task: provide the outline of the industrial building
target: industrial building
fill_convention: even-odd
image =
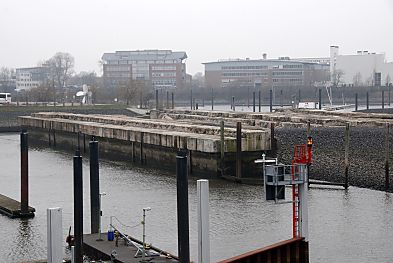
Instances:
[[[105,87],[112,88],[117,88],[126,85],[131,80],[139,80],[143,81],[155,89],[167,89],[182,88],[185,86],[186,74],[186,66],[184,61],[187,57],[186,53],[182,51],[178,52],[174,52],[170,50],[138,50],[136,51],[117,51],[114,53],[104,53],[102,57],[103,65],[103,79]]]
[[[283,57],[278,59],[267,59],[265,53],[262,59],[249,59],[223,60],[216,62],[211,62],[203,63],[205,66],[205,79],[206,87],[211,88],[246,87],[253,87],[257,82],[263,87],[283,87],[306,86],[311,86],[316,82],[328,81],[329,77],[329,65],[325,63],[304,62],[302,61],[292,60],[287,57]]]
[[[44,66],[40,66],[42,67],[19,68],[16,69],[16,89],[17,91],[24,90],[29,90],[36,87],[40,86],[42,83],[48,79],[49,72],[49,68]]]
[[[358,86],[380,86],[391,85],[393,77],[393,62],[387,62],[384,53],[378,53],[366,51],[357,51],[356,54],[348,55],[339,55],[339,46],[330,46],[330,70],[332,82],[336,81],[340,84],[346,84]],[[338,71],[341,75],[338,81],[337,79]]]

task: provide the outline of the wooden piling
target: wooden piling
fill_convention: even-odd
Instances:
[[[236,139],[236,176],[237,178],[241,178],[241,174],[242,170],[241,168],[242,162],[242,141],[241,143],[242,137],[242,126],[241,122],[237,122]]]
[[[144,137],[144,132],[141,132],[140,135],[141,136],[140,143],[140,164],[143,164],[143,153]]]
[[[389,139],[390,135],[390,126],[391,125],[387,124],[387,130],[385,138],[385,191],[388,191],[390,188],[390,177],[389,173],[390,157],[389,150],[390,152],[390,143]]]
[[[235,98],[236,97],[232,96],[232,110],[235,111]]]
[[[220,166],[222,171],[221,174],[223,174],[224,165],[225,147],[224,129],[224,122],[222,119],[220,122]]]
[[[348,186],[349,167],[349,153],[350,135],[350,124],[348,123],[346,124],[345,135],[345,172],[344,170],[345,179],[344,188],[347,189],[348,189],[349,184]]]

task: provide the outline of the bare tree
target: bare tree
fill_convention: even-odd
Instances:
[[[130,77],[129,80],[121,85],[119,91],[119,98],[125,100],[127,105],[128,105],[133,102],[135,102],[139,95],[145,90],[146,84],[144,80],[135,80]]]
[[[12,79],[14,75],[15,77],[15,70],[11,68],[5,67],[1,67],[0,70],[0,89],[4,92],[11,92],[14,86],[13,84],[12,86]]]
[[[337,71],[336,68],[333,72],[332,77],[332,81],[331,79],[332,85],[332,86],[337,88],[342,82],[342,79],[344,75],[344,71],[339,69]]]
[[[49,77],[52,83],[54,92],[54,102],[55,104],[56,85],[58,89],[61,89],[65,87],[69,78],[72,76],[73,72],[74,63],[74,59],[72,55],[68,53],[58,52],[51,58],[46,63],[49,68]]]
[[[358,87],[362,85],[362,77],[360,72],[358,72],[354,75],[353,79],[353,83],[355,87]]]

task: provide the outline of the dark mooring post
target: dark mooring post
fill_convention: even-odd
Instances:
[[[253,112],[257,111],[256,110],[256,94],[254,90],[253,92]]]
[[[384,100],[384,91],[382,91],[382,109],[384,109],[384,103],[385,105]]]
[[[224,172],[224,164],[225,146],[225,142],[224,131],[225,133],[224,126],[224,122],[222,119],[220,122],[220,157],[221,165],[220,163],[221,169],[221,174],[225,173]]]
[[[213,87],[211,90],[211,109],[213,112],[214,108],[214,96]]]
[[[172,91],[171,96],[172,103],[171,108],[174,109],[174,94]]]
[[[349,153],[350,135],[350,127],[349,123],[346,124],[345,135],[345,172],[344,170],[345,179],[344,188],[347,189],[348,189],[348,185],[349,167]]]
[[[91,233],[99,233],[100,211],[99,188],[99,147],[98,142],[94,136],[93,136],[91,141],[89,142],[90,162],[90,188],[91,210]]]
[[[27,215],[29,211],[28,210],[28,134],[26,130],[22,130],[20,136],[21,158],[21,213]]]
[[[355,111],[358,111],[358,95],[359,94],[355,93]]]
[[[166,91],[166,109],[169,109],[169,91]]]
[[[193,110],[193,99],[192,88],[190,91],[190,109]]]
[[[369,107],[369,92],[366,92],[366,108],[368,111]]]
[[[82,158],[80,155],[80,151],[78,148],[73,159],[74,177],[74,232],[75,242],[74,240],[75,248],[75,263],[83,263],[83,254],[82,250],[83,242],[83,194],[82,175],[83,177],[82,170]]]
[[[387,124],[387,131],[385,139],[385,190],[388,191],[390,187],[389,169],[389,164],[390,164],[389,160],[390,158],[389,154],[390,148],[389,138],[390,128],[389,124]]]
[[[301,100],[301,91],[299,88],[298,93],[298,101],[300,104]]]
[[[259,112],[261,112],[261,92],[259,89],[258,94],[258,102]]]
[[[391,95],[390,90],[391,92],[391,88],[389,85],[388,88],[388,102],[389,108],[391,103],[391,98],[390,93]]]
[[[155,93],[155,105],[156,103],[155,107],[156,105],[156,110],[160,109],[159,108],[159,97],[158,90],[156,90]]]
[[[318,104],[320,111],[322,108],[322,92],[320,88],[318,92],[319,100],[319,106]]]
[[[273,110],[273,93],[271,89],[270,91],[270,97],[269,95],[270,99],[269,97],[270,112],[274,111]]]
[[[190,263],[189,233],[189,229],[188,190],[187,160],[187,156],[185,151],[179,151],[176,157],[177,191],[177,212],[178,234],[178,249],[179,261],[182,263]]]
[[[242,145],[241,141],[242,137],[241,135],[242,131],[242,127],[241,122],[237,122],[236,139],[236,176],[237,178],[241,178],[242,166],[241,168],[242,160]]]
[[[236,97],[232,96],[232,110],[235,111],[235,98]]]

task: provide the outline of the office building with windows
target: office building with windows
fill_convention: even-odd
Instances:
[[[225,60],[221,60],[217,62],[202,63],[205,65],[205,79],[206,87],[211,88],[246,87],[253,87],[258,82],[263,87],[282,87],[305,86],[311,86],[316,82],[321,82],[329,80],[329,65],[324,63],[304,62],[295,60],[291,60],[287,57],[276,59],[266,59],[265,54],[263,59],[247,59]]]
[[[22,90],[29,90],[33,88],[35,88],[39,86],[48,79],[49,73],[49,68],[45,66],[40,66],[42,67],[19,68],[16,69],[16,89],[17,91]]]
[[[105,87],[113,88],[117,88],[128,83],[131,80],[140,80],[144,82],[155,89],[167,89],[182,88],[185,86],[186,74],[186,66],[184,61],[187,57],[186,52],[174,52],[170,50],[139,50],[135,51],[117,51],[113,53],[104,53],[102,57],[103,65],[103,79]]]

